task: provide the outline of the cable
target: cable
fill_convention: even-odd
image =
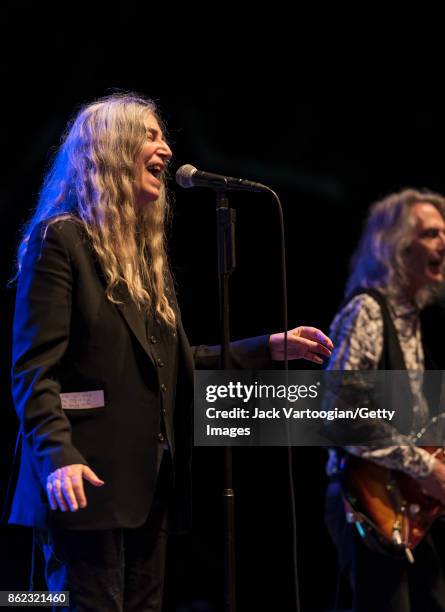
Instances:
[[[284,350],[284,371],[288,373],[288,314],[287,291],[286,257],[285,242],[284,217],[281,202],[276,192],[270,189],[270,193],[273,195],[278,207],[280,230],[281,264],[282,286],[283,320],[285,333]],[[297,533],[296,507],[295,498],[293,470],[292,451],[292,446],[288,443],[287,453],[291,509],[293,552],[293,570],[296,612],[300,612],[300,594],[298,572],[298,556]]]

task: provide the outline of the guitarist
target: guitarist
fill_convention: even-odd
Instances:
[[[350,276],[346,288],[346,300],[334,319],[329,333],[335,347],[328,365],[328,370],[425,370],[425,359],[419,316],[420,310],[434,299],[444,281],[445,253],[445,198],[432,192],[407,189],[390,195],[372,206],[360,241],[352,261]],[[340,452],[331,449],[327,469],[330,479],[327,494],[326,523],[337,549],[341,569],[348,573],[352,584],[354,612],[445,612],[445,573],[440,554],[445,555],[445,528],[438,521],[415,550],[415,563],[411,564],[405,559],[373,551],[363,542],[354,526],[347,523],[338,473]],[[408,436],[396,433],[392,436],[393,445],[383,448],[375,446],[347,446],[347,452],[391,469],[400,470],[418,481],[426,493],[445,504],[445,466],[426,451],[414,445]],[[418,381],[410,379],[412,399],[412,429],[420,429],[429,419],[428,406]]]

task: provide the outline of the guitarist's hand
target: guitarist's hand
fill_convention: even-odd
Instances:
[[[433,466],[432,472],[427,476],[418,480],[419,483],[426,494],[439,500],[443,504],[445,504],[445,466],[441,461],[435,460]]]

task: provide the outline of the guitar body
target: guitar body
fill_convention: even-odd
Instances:
[[[382,467],[370,461],[350,455],[343,463],[342,476],[343,488],[349,513],[363,538],[375,549],[394,554],[406,554],[411,561],[410,551],[417,546],[433,523],[439,517],[445,515],[445,508],[435,499],[425,494],[417,481],[401,472]],[[445,459],[444,451],[435,447],[424,447],[439,459]]]

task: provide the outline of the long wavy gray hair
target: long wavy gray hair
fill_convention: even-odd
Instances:
[[[412,207],[418,203],[429,203],[433,205],[445,220],[445,198],[439,194],[426,190],[419,190],[408,188],[396,193],[391,194],[371,206],[363,232],[357,248],[351,260],[350,274],[346,287],[346,296],[350,295],[359,288],[379,288],[391,292],[397,292],[404,289],[408,283],[408,278],[405,260],[405,254],[414,236],[416,223],[411,212]],[[415,299],[419,305],[425,305],[437,293],[438,289],[430,286],[419,292]]]
[[[140,307],[153,309],[170,326],[175,326],[175,314],[165,293],[165,276],[168,269],[165,244],[165,221],[168,210],[168,202],[165,187],[157,200],[141,210],[135,206],[134,182],[135,178],[135,160],[147,138],[146,117],[152,113],[162,126],[154,101],[132,94],[115,94],[83,107],[69,126],[44,182],[35,212],[25,228],[18,251],[17,262],[19,275],[30,235],[36,225],[43,221],[46,226],[63,218],[71,218],[83,224],[105,273],[107,282],[106,295],[113,303],[118,301],[115,291],[119,283],[125,284],[131,297]]]

